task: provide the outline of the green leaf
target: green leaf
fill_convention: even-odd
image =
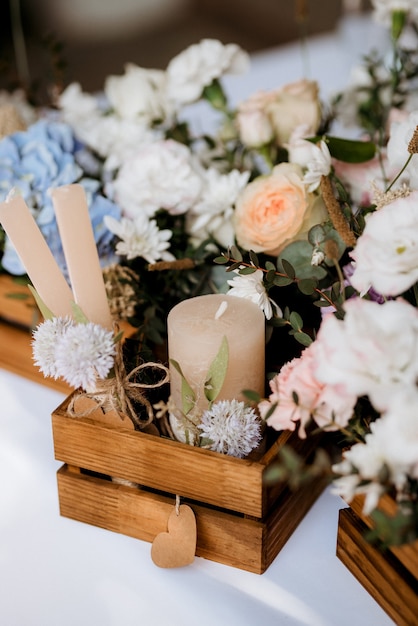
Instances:
[[[290,284],[292,284],[293,280],[291,278],[279,276],[275,276],[274,281],[273,281],[276,286],[282,287],[287,286]]]
[[[223,385],[227,371],[229,356],[229,351],[228,342],[225,335],[222,340],[221,345],[217,354],[211,364],[206,378],[204,390],[205,396],[209,402],[213,402],[219,394]]]
[[[28,287],[33,296],[40,311],[42,315],[45,320],[49,320],[54,318],[54,315],[46,305],[32,285],[28,284]]]
[[[312,245],[316,247],[317,246],[324,241],[326,234],[323,226],[319,224],[317,224],[310,229],[308,233],[308,240]]]
[[[281,262],[284,272],[289,278],[294,279],[296,275],[293,267],[291,263],[287,260],[283,258],[282,257]]]
[[[231,245],[231,254],[235,261],[237,261],[241,262],[243,259],[242,255],[238,248],[237,247],[233,245],[232,247]]]
[[[71,304],[74,319],[77,323],[86,324],[90,321],[89,320],[84,313],[81,308],[77,303],[73,302]]]
[[[296,312],[291,312],[289,320],[291,325],[293,329],[298,331],[299,330],[303,327],[303,321],[300,315]]]
[[[246,389],[242,391],[242,393],[249,401],[254,403],[257,404],[261,401],[261,397],[259,393],[253,390]]]
[[[254,266],[258,267],[259,266],[259,262],[258,257],[254,251],[250,249],[249,254],[250,259]]]
[[[240,275],[248,275],[253,273],[257,271],[257,268],[255,267],[246,267],[239,270],[239,272]]]
[[[307,347],[312,343],[312,339],[310,336],[303,332],[296,332],[294,335],[295,339],[302,345],[306,347]]]
[[[217,256],[219,257],[214,258],[214,263],[219,264],[226,264],[228,263],[228,259],[226,257],[222,256]]]
[[[189,413],[194,406],[196,398],[193,390],[186,379],[182,371],[180,364],[174,359],[170,359],[170,362],[180,375],[182,384],[181,386],[182,408],[185,415]]]
[[[276,271],[277,268],[276,268],[275,264],[270,261],[267,261],[265,264],[265,269],[268,271]]]
[[[299,291],[305,295],[311,295],[314,293],[317,286],[317,282],[315,280],[311,279],[301,279],[297,284]]]
[[[296,241],[287,246],[279,256],[279,263],[286,261],[291,264],[293,271],[299,279],[308,279],[308,278],[320,280],[326,276],[327,272],[323,267],[317,266],[313,266],[311,263],[313,250],[313,246],[307,241]],[[285,255],[286,259],[282,258]]]
[[[338,160],[350,163],[362,163],[370,160],[374,158],[376,151],[376,145],[370,141],[362,141],[346,139],[337,137],[327,136],[325,140],[332,156]]]

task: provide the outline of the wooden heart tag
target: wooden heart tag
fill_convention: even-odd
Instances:
[[[169,517],[167,526],[168,532],[159,533],[155,538],[151,548],[151,557],[155,565],[162,568],[169,568],[182,567],[191,564],[194,560],[197,539],[196,520],[193,510],[188,505],[182,505],[179,507],[174,507]]]

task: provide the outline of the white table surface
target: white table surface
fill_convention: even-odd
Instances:
[[[54,460],[50,414],[63,398],[61,394],[0,369],[0,477],[0,626],[214,626],[269,626],[292,625],[321,626],[385,626],[393,623],[335,555],[338,511],[345,504],[326,489],[268,570],[260,576],[198,558],[187,568],[166,571],[153,565],[150,556],[150,544],[64,518],[59,516],[56,473],[60,464]],[[374,40],[381,41],[382,33],[369,22],[350,20],[332,35],[313,39],[309,47],[310,78],[319,78],[324,96],[347,84],[353,49],[360,55]],[[259,88],[270,89],[304,76],[304,66],[297,43],[255,55],[250,74],[226,80],[227,88],[237,102]]]

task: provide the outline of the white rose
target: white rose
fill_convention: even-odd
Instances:
[[[276,141],[280,146],[287,143],[293,131],[299,126],[304,125],[307,129],[307,134],[315,134],[319,126],[321,118],[321,110],[319,98],[319,90],[316,82],[304,79],[293,83],[289,83],[280,89],[275,91],[275,97],[267,106],[267,111],[274,129]]]
[[[162,91],[165,79],[165,72],[158,70],[150,70],[139,67],[133,64],[127,64],[125,68],[125,74],[120,76],[111,76],[107,77],[104,90],[107,97],[111,105],[119,116],[124,119],[131,120],[142,118],[149,122],[163,118],[165,115]]]
[[[399,198],[375,212],[368,217],[364,231],[357,241],[356,248],[349,254],[355,262],[354,273],[350,279],[352,284],[359,292],[364,293],[371,287],[380,294],[387,296],[395,296],[401,294],[414,285],[418,278],[418,190],[403,198]]]
[[[130,158],[123,163],[113,183],[109,184],[107,191],[120,206],[125,216],[134,218],[141,213],[146,213],[150,218],[160,209],[166,209],[172,216],[184,213],[192,208],[200,196],[202,185],[201,177],[193,160],[190,150],[184,145],[171,140],[154,142],[141,148]]]
[[[236,120],[239,136],[243,144],[251,148],[257,148],[270,142],[274,137],[274,130],[267,111],[266,105],[275,97],[274,92],[257,92],[238,106]]]
[[[249,56],[238,45],[234,44],[223,45],[220,41],[213,39],[203,39],[200,43],[192,45],[171,60],[166,69],[167,83],[167,98],[178,106],[194,102],[199,99],[205,87],[210,85],[213,81],[228,73],[241,73],[247,70],[249,62]]]
[[[367,395],[377,410],[385,410],[393,394],[415,384],[418,374],[418,310],[403,300],[388,301],[381,305],[372,301],[356,298],[346,302],[344,306],[346,314],[342,321],[331,315],[325,317],[319,330],[316,342],[317,378],[325,384],[340,385],[346,392],[355,394],[359,397]]]

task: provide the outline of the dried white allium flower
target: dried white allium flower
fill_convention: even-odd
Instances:
[[[210,449],[217,452],[240,458],[247,456],[260,442],[262,437],[261,432],[261,422],[254,410],[243,402],[235,400],[228,401],[223,400],[213,404],[213,406],[202,414],[201,422],[198,427],[202,432],[202,437],[206,438],[210,440]]]
[[[94,388],[97,377],[106,378],[114,363],[115,347],[113,333],[99,325],[90,322],[86,324],[77,324],[69,327],[57,343],[55,352],[56,370],[61,377],[73,387],[81,387],[86,390]]]
[[[68,317],[56,317],[39,324],[33,334],[32,349],[34,362],[40,369],[45,377],[52,377],[56,379],[60,377],[56,364],[56,358],[55,354],[57,345],[64,333],[75,323]]]

